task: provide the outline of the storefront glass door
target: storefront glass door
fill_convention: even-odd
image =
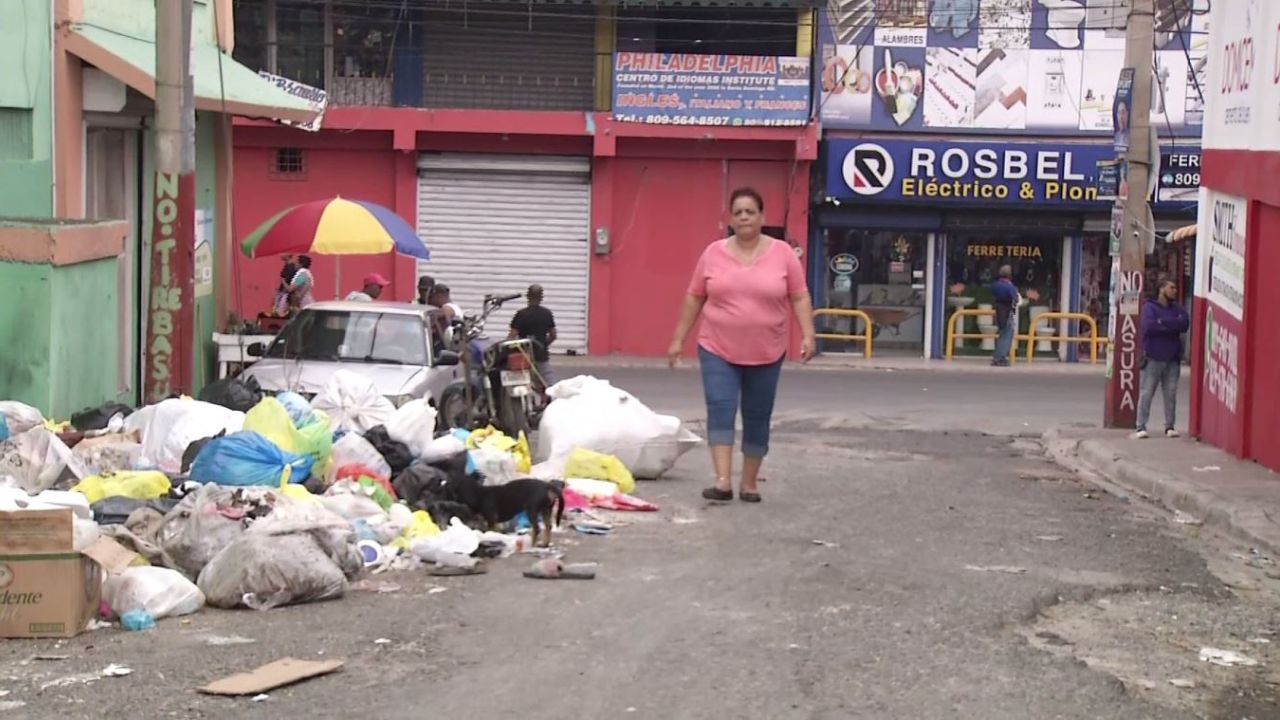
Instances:
[[[824,275],[826,306],[837,309],[859,309],[871,316],[874,351],[897,349],[923,351],[925,327],[927,249],[927,234],[918,232],[878,231],[832,229],[826,231],[826,261]],[[819,317],[818,332],[841,333],[864,332],[864,323],[860,319]],[[861,343],[823,342],[823,352],[862,352]]]
[[[1024,233],[966,231],[949,235],[947,243],[947,300],[946,321],[960,308],[993,309],[993,298],[990,287],[996,280],[1001,266],[1008,265],[1012,268],[1012,279],[1024,298],[1024,304],[1019,313],[1019,334],[1026,333],[1039,314],[1059,309],[1063,241],[1060,235],[1032,235]],[[994,339],[955,341],[955,354],[991,354],[994,350]],[[957,328],[963,327],[967,333],[994,333],[994,317],[967,317]],[[1053,332],[1058,326],[1045,323],[1038,332],[1042,334]],[[1051,352],[1056,349],[1049,343],[1042,343],[1036,352]]]

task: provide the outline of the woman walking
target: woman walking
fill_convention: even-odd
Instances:
[[[706,247],[695,269],[668,354],[672,368],[677,364],[689,331],[701,315],[698,350],[707,409],[707,432],[716,476],[714,486],[702,492],[704,498],[722,501],[733,499],[732,472],[735,426],[740,405],[743,422],[742,466],[738,497],[744,502],[759,502],[758,480],[760,468],[769,448],[770,425],[778,381],[789,340],[789,314],[794,314],[802,331],[801,359],[806,362],[814,355],[815,337],[812,309],[801,264],[788,244],[762,234],[764,204],[760,193],[752,188],[739,188],[730,195],[733,236]]]

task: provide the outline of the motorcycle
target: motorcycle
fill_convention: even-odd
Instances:
[[[545,386],[537,372],[534,360],[535,341],[527,339],[506,339],[494,341],[485,336],[485,325],[489,316],[505,303],[521,298],[520,294],[498,296],[486,295],[479,315],[469,314],[453,325],[450,342],[460,358],[465,379],[453,383],[443,391],[440,401],[440,418],[444,427],[473,429],[492,425],[513,437],[536,429],[545,405]]]

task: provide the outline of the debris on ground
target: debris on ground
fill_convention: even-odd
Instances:
[[[1027,568],[1015,566],[999,565],[982,566],[974,565],[966,565],[964,569],[972,571],[1011,574],[1024,574],[1028,572]]]
[[[249,671],[229,676],[198,688],[199,693],[232,696],[259,695],[271,690],[293,684],[304,680],[338,671],[344,666],[344,660],[305,661],[294,658],[284,658]]]
[[[1194,517],[1180,510],[1176,510],[1173,519],[1175,523],[1192,526],[1199,526],[1204,524],[1203,520]]]
[[[1199,650],[1199,659],[1203,662],[1207,662],[1226,667],[1242,666],[1247,667],[1255,666],[1259,663],[1251,658],[1235,651],[1206,647]]]

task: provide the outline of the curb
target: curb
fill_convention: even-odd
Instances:
[[[1057,428],[1045,433],[1043,437],[1047,455],[1057,463],[1076,472],[1107,491],[1124,497],[1123,490],[1116,494],[1112,484],[1171,511],[1180,511],[1203,521],[1206,526],[1225,533],[1235,539],[1265,550],[1273,556],[1280,556],[1280,532],[1264,510],[1236,502],[1202,485],[1171,476],[1119,455],[1105,443],[1098,440],[1066,438]]]

